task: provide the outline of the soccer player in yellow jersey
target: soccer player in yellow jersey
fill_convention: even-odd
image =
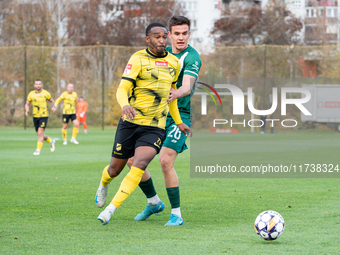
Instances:
[[[169,22],[169,30],[168,35],[172,42],[171,47],[167,47],[166,50],[178,57],[181,63],[181,70],[178,79],[177,86],[177,90],[170,89],[169,102],[176,99],[182,121],[190,127],[191,125],[191,97],[195,89],[194,87],[202,64],[200,57],[197,51],[192,47],[188,43],[190,36],[190,20],[183,16],[172,16]],[[160,165],[164,176],[166,190],[171,207],[171,214],[169,220],[164,226],[178,226],[183,224],[183,220],[180,208],[180,196],[178,176],[174,167],[175,162],[177,155],[187,149],[186,141],[187,137],[181,134],[178,129],[171,116],[168,115],[165,129],[166,133],[161,150],[159,154]],[[144,210],[133,219],[139,221],[145,220],[153,214],[160,212],[164,210],[164,204],[157,195],[150,173],[146,170],[143,175],[139,186],[146,196],[148,203]],[[133,159],[129,159],[128,166],[132,165]]]
[[[36,132],[38,136],[37,148],[33,155],[40,155],[40,152],[43,146],[43,141],[50,143],[52,153],[55,149],[55,140],[51,138],[44,134],[44,131],[47,125],[48,118],[49,114],[47,109],[47,105],[46,100],[54,104],[54,101],[50,93],[43,89],[43,84],[40,79],[36,79],[34,85],[35,90],[31,91],[28,96],[27,101],[25,105],[25,115],[28,116],[30,105],[32,101],[33,109],[33,120]],[[55,112],[55,111],[52,107],[52,111]]]
[[[117,128],[110,164],[104,168],[100,184],[96,196],[96,203],[98,207],[103,207],[106,201],[107,192],[109,183],[117,176],[118,176],[125,166],[128,159],[134,155],[134,159],[130,171],[123,180],[118,191],[112,201],[98,217],[103,225],[108,224],[111,217],[114,212],[122,203],[137,187],[146,168],[149,163],[160,150],[164,138],[167,113],[169,110],[180,131],[187,135],[187,130],[191,136],[191,129],[185,124],[181,120],[177,106],[177,99],[169,104],[168,99],[171,88],[176,88],[176,84],[180,69],[180,64],[179,59],[165,51],[165,46],[167,38],[167,31],[163,24],[157,23],[152,23],[147,27],[145,40],[148,44],[148,48],[144,50],[139,51],[132,55],[126,67],[119,86],[117,90],[117,99],[122,109],[121,118]]]
[[[72,84],[68,84],[67,87],[67,91],[63,92],[61,96],[57,98],[54,109],[56,110],[58,105],[62,99],[64,102],[62,119],[63,123],[62,130],[63,141],[63,145],[67,145],[67,128],[70,118],[74,126],[72,134],[71,143],[78,144],[80,143],[76,140],[76,138],[79,127],[79,123],[77,119],[76,113],[77,93],[73,91],[74,89],[74,85]]]

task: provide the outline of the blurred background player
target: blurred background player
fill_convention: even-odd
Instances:
[[[63,141],[63,145],[67,145],[67,128],[70,118],[74,126],[72,134],[71,143],[78,144],[79,144],[76,138],[79,127],[79,123],[76,116],[77,93],[73,91],[74,89],[74,85],[72,84],[68,84],[67,87],[67,91],[63,92],[61,96],[57,98],[56,102],[55,100],[55,105],[52,109],[56,110],[61,100],[64,100],[63,104],[63,112],[62,119],[63,123],[62,130]]]
[[[55,149],[55,140],[51,138],[44,134],[44,131],[47,125],[48,118],[49,114],[47,109],[47,105],[46,101],[50,101],[53,105],[54,101],[52,98],[50,93],[43,89],[43,84],[40,79],[36,79],[34,85],[35,90],[31,91],[28,96],[27,101],[25,105],[25,115],[28,116],[29,111],[29,107],[32,101],[33,109],[33,120],[36,132],[38,136],[37,148],[33,155],[40,155],[40,152],[43,146],[43,141],[50,143],[52,153]],[[52,111],[55,112],[55,109],[52,108]]]
[[[77,103],[77,117],[79,124],[83,124],[84,130],[84,134],[87,134],[86,114],[88,107],[88,105],[86,101],[85,101],[83,96],[81,96],[80,95],[79,100]]]
[[[169,21],[169,30],[168,34],[172,42],[172,46],[165,49],[178,57],[181,63],[181,70],[178,79],[177,86],[177,90],[171,89],[169,97],[169,103],[178,98],[177,103],[182,121],[191,128],[191,110],[190,101],[191,97],[194,92],[194,86],[197,79],[199,71],[201,67],[201,60],[197,51],[188,44],[190,36],[190,20],[182,16],[173,16]],[[185,142],[187,137],[179,131],[172,117],[168,113],[166,124],[166,135],[159,156],[161,167],[164,177],[166,189],[171,207],[171,213],[169,221],[164,226],[177,226],[183,224],[180,208],[180,201],[179,182],[177,174],[174,168],[175,160],[178,154],[182,152],[188,148]],[[158,213],[164,209],[164,204],[159,198],[155,190],[150,174],[147,169],[142,177],[141,181],[139,185],[147,198],[148,204],[144,210],[134,218],[138,221],[145,220],[154,213]]]

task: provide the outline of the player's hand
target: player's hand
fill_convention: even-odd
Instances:
[[[182,132],[186,137],[187,135],[188,137],[187,132],[189,133],[189,137],[192,137],[192,131],[186,124],[182,123],[178,125],[179,130],[182,131]]]
[[[126,117],[129,120],[133,119],[137,114],[136,110],[132,107],[128,105],[127,105],[123,107],[121,116],[124,122]]]
[[[83,118],[85,114],[85,112],[82,112],[80,115],[81,118]]]
[[[56,112],[56,108],[54,107],[52,107],[52,112]]]
[[[178,91],[173,88],[171,88],[170,91],[168,101],[168,103],[170,103],[179,97]]]
[[[25,115],[28,116],[29,111],[25,111]]]

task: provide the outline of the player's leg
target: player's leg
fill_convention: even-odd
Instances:
[[[44,128],[40,127],[39,126],[36,132],[38,136],[37,148],[35,152],[34,151],[33,155],[40,155],[40,152],[43,146],[44,136]]]
[[[51,152],[54,152],[55,150],[55,139],[50,138],[48,135],[44,134],[44,141],[45,141],[50,144],[51,150]]]
[[[106,200],[108,187],[111,181],[120,174],[120,173],[124,168],[126,164],[127,159],[123,159],[117,158],[112,157],[111,160],[110,165],[106,166],[103,171],[102,178],[96,196],[96,203],[98,207],[102,207],[105,204]],[[111,217],[114,212],[117,208],[111,203],[99,214],[98,218],[102,223],[103,225],[108,224]]]
[[[154,187],[151,176],[148,170],[146,169],[143,175],[139,184],[139,186],[145,195],[146,195],[148,203],[144,210],[135,217],[134,220],[138,221],[142,221],[147,219],[147,218],[153,214],[159,213],[160,212],[164,210],[164,204],[160,199],[157,194]],[[128,160],[127,164],[130,170],[134,159],[134,157],[133,157]]]
[[[99,187],[97,191],[95,201],[96,201],[96,205],[100,208],[104,206],[106,201],[108,187],[111,181],[117,176],[118,176],[123,169],[126,164],[127,159],[123,159],[112,157],[111,158],[110,164],[103,169],[102,177],[100,183]]]
[[[128,159],[132,156],[134,152],[135,140],[134,135],[137,125],[136,125],[120,120],[116,132],[112,151],[110,164],[104,168],[100,184],[96,194],[96,205],[101,208],[105,205],[106,199],[107,191],[109,184],[118,173],[118,171],[121,171],[125,165]]]
[[[87,134],[87,125],[86,120],[84,123],[83,121],[84,133],[85,134]]]
[[[39,118],[35,118],[33,119],[35,127],[36,132],[38,136],[37,148],[33,155],[40,155],[40,152],[43,146],[44,136],[44,130],[46,126],[47,122],[47,117],[43,117]]]
[[[68,115],[64,115],[63,113],[62,119],[63,123],[62,130],[63,141],[63,145],[67,145],[67,130],[68,122],[69,120]]]
[[[129,172],[122,181],[120,186],[116,194],[110,204],[97,218],[102,222],[103,225],[108,224],[111,217],[114,212],[126,199],[136,188],[140,182],[143,174],[147,166],[157,153],[156,149],[152,147],[146,146],[140,146],[135,149],[135,155],[133,163]]]
[[[162,147],[160,154],[160,158],[161,166],[164,177],[166,189],[171,206],[171,215],[169,221],[164,226],[174,226],[183,224],[183,220],[181,216],[180,205],[180,200],[179,183],[177,174],[174,168],[174,164],[178,153],[174,150],[166,147]]]
[[[39,142],[39,135],[38,131],[39,127],[39,118],[37,118],[33,117],[33,121],[36,133],[38,135],[37,148],[35,152],[34,151],[33,155],[40,155],[40,150],[42,146]]]
[[[79,123],[77,119],[76,120],[76,116],[74,113],[71,117],[72,122],[74,127],[73,128],[72,136],[71,141],[71,143],[78,144],[80,143],[76,140],[76,138],[78,131],[79,127]]]
[[[44,139],[43,137],[44,141],[45,141],[50,144],[51,150],[51,152],[54,152],[55,148],[55,140],[50,138],[48,135],[45,134],[43,135]],[[48,117],[43,117],[45,118],[42,118],[44,122],[44,130],[47,126]]]
[[[177,126],[171,118],[167,118],[167,135],[160,153],[160,158],[161,166],[164,177],[166,189],[171,206],[171,213],[169,221],[164,226],[175,226],[183,224],[183,220],[181,215],[180,206],[180,200],[179,183],[177,174],[174,168],[174,165],[177,155],[187,149],[185,142],[187,137],[181,133]],[[181,118],[186,125],[191,126],[190,118]]]
[[[87,134],[87,126],[86,119],[86,115],[82,117],[81,118],[78,114],[77,119],[80,125],[81,124],[82,124],[84,129],[84,134]],[[79,134],[79,129],[78,132]]]

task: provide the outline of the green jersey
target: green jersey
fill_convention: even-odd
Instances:
[[[177,85],[177,89],[181,87],[184,74],[185,75],[189,75],[198,80],[198,74],[202,64],[200,57],[198,53],[194,48],[189,45],[185,50],[181,52],[176,54],[172,52],[172,47],[166,47],[167,51],[179,58],[181,65],[180,73],[179,73]],[[190,99],[194,92],[196,86],[193,86],[191,93],[187,96],[177,99],[178,107],[181,117],[185,117],[190,118],[191,108]]]

